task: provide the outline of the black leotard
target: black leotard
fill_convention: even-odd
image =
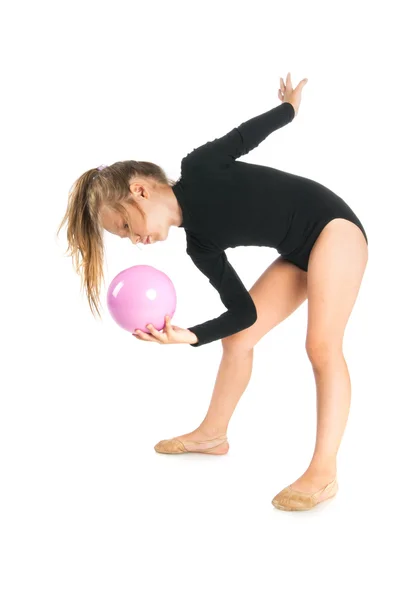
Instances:
[[[266,246],[274,248],[286,259],[307,272],[309,255],[313,245],[325,225],[334,218],[344,218],[353,222],[361,229],[368,244],[366,233],[357,216],[341,198],[324,186],[310,179],[269,167],[235,160],[256,147],[272,132],[291,122],[295,115],[292,104],[286,102],[239,125],[226,134],[195,149],[181,160],[181,177],[172,188],[182,210],[183,220],[181,225],[186,231],[187,252],[195,264],[219,293],[222,302],[228,310],[216,318],[188,328],[198,337],[198,342],[190,345],[196,347],[229,336],[253,325],[257,318],[256,308],[251,296],[227,258],[225,249],[238,246]]]

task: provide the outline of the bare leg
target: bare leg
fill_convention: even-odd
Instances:
[[[315,449],[309,466],[303,475],[291,485],[293,489],[305,492],[313,492],[321,488],[336,477],[336,457],[347,422],[351,397],[351,384],[348,369],[342,350],[344,331],[357,297],[368,259],[368,248],[364,237],[359,228],[352,223],[343,219],[335,219],[326,226],[314,246],[310,256],[308,272],[308,327],[306,347],[312,366],[316,383],[317,413],[317,429]]]
[[[306,299],[307,273],[279,256],[265,271],[250,290],[252,296],[256,306],[258,317],[256,323],[244,330],[222,340],[223,354],[216,380],[210,405],[207,414],[199,427],[191,433],[177,437],[183,441],[195,441],[209,439],[226,434],[229,422],[238,402],[245,390],[251,377],[253,361],[253,349],[255,345],[265,334],[295,311]]]
[[[223,355],[218,372],[210,405],[206,416],[197,430],[204,432],[211,437],[218,435],[226,435],[229,422],[239,400],[246,389],[250,379],[252,371],[254,350],[251,348],[239,352],[224,345],[223,350]]]

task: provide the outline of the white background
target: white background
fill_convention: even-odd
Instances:
[[[327,599],[394,597],[413,599],[416,587],[410,573],[415,531],[414,463],[415,459],[414,242],[414,144],[415,134],[414,33],[409,2],[257,2],[250,4],[235,2],[115,2],[21,3],[2,10],[1,180],[2,184],[1,268],[0,563],[1,600],[186,599],[308,597]],[[66,251],[65,229],[57,241],[55,233],[65,211],[69,189],[77,177],[89,168],[129,158],[159,163],[173,180],[180,176],[180,159],[194,148],[278,104],[279,79],[291,72],[294,85],[308,76],[298,117],[240,160],[267,165],[315,179],[341,196],[360,217],[369,237],[369,264],[345,334],[344,350],[352,382],[351,413],[338,457],[339,492],[335,500],[304,513],[279,512],[270,503],[276,493],[303,474],[313,452],[316,422],[314,377],[305,350],[307,303],[263,339],[255,348],[253,375],[229,426],[230,453],[223,457],[200,455],[170,456],[157,454],[152,447],[161,439],[187,433],[199,425],[208,408],[222,352],[221,341],[202,346],[145,344],[118,328],[107,313],[103,288],[103,321],[93,319]],[[216,291],[185,253],[185,230],[172,227],[167,241],[142,250],[106,233],[106,286],[122,268],[147,263],[168,273],[175,285],[179,301],[173,323],[186,328],[219,315],[225,310]],[[240,247],[226,253],[248,289],[277,255],[273,249]]]

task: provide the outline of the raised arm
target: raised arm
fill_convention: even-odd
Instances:
[[[208,277],[211,284],[219,293],[221,300],[228,310],[216,318],[188,328],[197,336],[198,342],[190,345],[197,347],[228,336],[250,327],[257,319],[257,313],[255,305],[251,296],[236,272],[229,262],[225,252],[217,248],[209,242],[202,241],[187,230],[187,253],[201,272]]]
[[[182,159],[182,170],[191,169],[200,166],[204,166],[225,167],[240,157],[246,154],[256,147],[273,132],[291,122],[295,115],[295,110],[292,104],[288,102],[284,102],[278,106],[239,125],[223,136],[207,143],[195,149]]]

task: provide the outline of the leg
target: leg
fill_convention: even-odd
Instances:
[[[226,432],[229,422],[238,402],[248,385],[251,375],[254,351],[254,347],[265,334],[292,314],[306,299],[307,273],[295,265],[279,257],[270,265],[253,286],[250,291],[257,309],[258,318],[255,324],[249,328],[222,340],[223,350],[223,356],[217,376],[212,398],[206,417],[201,425],[202,429],[212,432]]]
[[[343,353],[343,341],[344,331],[357,297],[368,260],[368,246],[360,229],[354,224],[344,219],[335,219],[326,226],[313,247],[309,260],[307,288],[308,304],[308,326],[306,342],[306,349],[312,366],[317,388],[317,433],[315,449],[308,469],[292,486],[295,490],[307,492],[316,491],[336,477],[336,457],[346,425],[349,411],[351,390],[349,374]]]
[[[279,256],[265,271],[250,290],[251,295],[256,306],[258,317],[256,323],[244,330],[222,340],[223,354],[216,380],[210,405],[207,413],[200,426],[191,433],[175,438],[184,441],[198,441],[211,439],[222,435],[226,435],[228,424],[239,400],[247,387],[251,376],[253,359],[253,349],[255,345],[265,334],[295,311],[306,299],[307,273],[295,265]],[[218,452],[225,453],[228,449],[228,444],[224,444]]]

